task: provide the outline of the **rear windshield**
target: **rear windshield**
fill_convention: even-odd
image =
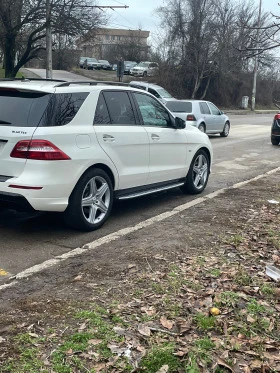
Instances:
[[[166,103],[166,105],[170,111],[174,112],[178,112],[191,113],[192,111],[192,103],[190,102],[171,101],[170,101]]]
[[[60,126],[66,124],[72,120],[80,108],[88,93],[55,94],[29,91],[24,91],[0,89],[0,126],[25,127],[50,126]]]

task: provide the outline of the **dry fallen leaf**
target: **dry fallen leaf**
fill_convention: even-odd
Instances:
[[[145,336],[149,336],[151,335],[151,331],[149,327],[147,325],[143,324],[139,324],[138,326],[138,330],[141,335]]]
[[[169,366],[168,365],[164,365],[155,373],[167,373],[169,369]]]
[[[160,322],[162,326],[170,330],[170,328],[171,330],[174,324],[174,322],[167,319],[167,318],[163,316],[160,318]]]

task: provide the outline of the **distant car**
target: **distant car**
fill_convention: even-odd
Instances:
[[[85,69],[91,70],[95,69],[99,69],[99,70],[101,69],[101,65],[96,58],[88,58],[84,60],[83,67]]]
[[[133,61],[124,61],[124,75],[128,75],[130,74],[130,70],[135,66],[137,65],[137,62]]]
[[[84,64],[84,61],[90,57],[80,57],[79,63],[79,67],[82,68],[83,68]]]
[[[115,71],[117,70],[117,64],[113,64],[112,66],[112,70]]]
[[[187,123],[198,128],[199,130],[208,134],[215,134],[219,133],[222,137],[226,137],[229,135],[230,127],[230,122],[228,117],[211,102],[207,101],[197,100],[171,100],[166,103],[166,107],[177,117],[184,119]]]
[[[150,83],[138,81],[132,81],[128,84],[131,86],[135,88],[142,89],[147,91],[152,94],[161,101],[165,104],[167,101],[171,100],[175,100],[175,98],[171,96],[171,94],[165,90],[165,89],[158,85]]]
[[[157,63],[147,61],[145,62],[141,62],[132,68],[130,70],[130,74],[134,76],[140,76],[144,77],[147,76],[151,76],[155,75],[158,70],[159,67]]]
[[[98,61],[101,65],[101,69],[108,70],[112,70],[112,65],[106,60],[100,60]]]
[[[271,129],[271,141],[272,145],[279,145],[280,141],[280,112],[274,116],[274,117]]]

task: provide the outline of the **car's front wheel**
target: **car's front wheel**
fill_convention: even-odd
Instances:
[[[185,193],[192,194],[198,194],[202,192],[205,188],[207,184],[210,171],[210,162],[209,157],[205,151],[201,149],[195,155],[191,163],[185,182],[183,186],[181,186],[181,190]]]
[[[226,122],[224,126],[223,130],[220,134],[221,137],[227,137],[229,135],[230,127],[230,126],[229,122]]]
[[[108,218],[112,209],[113,197],[113,189],[111,180],[107,173],[101,169],[91,169],[84,174],[79,181],[73,191],[69,199],[69,204],[64,214],[64,218],[67,224],[80,230],[89,231],[95,230],[102,226]]]

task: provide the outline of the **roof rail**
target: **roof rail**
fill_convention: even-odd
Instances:
[[[97,85],[110,85],[125,86],[129,86],[129,84],[127,83],[118,82],[106,81],[67,81],[69,82],[60,83],[62,84],[58,84],[54,87],[65,87],[69,86],[73,84],[73,85],[80,84]]]
[[[23,77],[21,78],[0,78],[0,81],[28,81],[26,82],[31,81],[46,81],[63,82],[67,82],[64,80],[55,79],[43,78],[27,78]]]

